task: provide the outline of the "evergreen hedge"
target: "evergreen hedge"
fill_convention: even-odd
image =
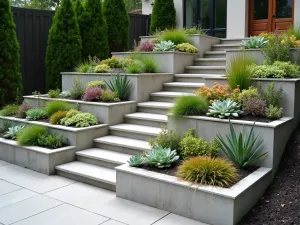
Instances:
[[[17,98],[17,95],[20,95],[22,92],[22,79],[20,71],[20,55],[19,51],[20,49],[15,30],[15,26],[9,0],[1,0],[0,3],[0,107],[6,104],[14,102]]]
[[[72,71],[75,65],[81,61],[82,46],[79,28],[76,17],[75,11],[71,0],[62,0],[61,4],[58,8],[56,12],[54,17],[52,26],[49,32],[48,43],[46,55],[46,90],[52,89],[61,88],[61,77],[60,72],[68,71]]]
[[[153,33],[157,30],[160,31],[167,29],[177,28],[176,27],[176,13],[173,0],[155,0],[152,13],[151,20],[150,32]]]
[[[96,56],[101,59],[107,59],[109,51],[108,45],[107,32],[107,25],[103,15],[102,8],[102,4],[100,0],[87,0],[85,6],[85,10],[82,16],[82,32],[83,56],[86,59],[89,55]]]
[[[124,1],[125,0],[104,0],[104,15],[107,23],[108,29],[108,35],[109,51],[112,52],[120,52],[127,51],[129,47],[129,19]]]

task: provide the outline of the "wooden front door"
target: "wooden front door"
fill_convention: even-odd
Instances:
[[[277,31],[282,32],[287,30],[293,23],[294,4],[294,0],[250,0],[249,11],[249,35],[252,36],[257,35],[264,32],[273,32]]]

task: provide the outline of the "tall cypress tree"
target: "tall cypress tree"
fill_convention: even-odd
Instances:
[[[18,94],[22,93],[22,80],[20,72],[20,55],[19,51],[20,49],[15,30],[15,26],[9,0],[1,0],[0,3],[0,107],[5,104],[14,102]]]
[[[101,59],[105,59],[108,57],[108,53],[109,49],[108,50],[107,29],[107,25],[103,15],[102,8],[102,4],[100,0],[87,0],[85,6],[85,10],[82,16],[82,32],[81,30],[82,35],[83,53],[84,58],[86,58],[90,55],[92,56],[96,56]]]
[[[108,29],[108,38],[109,48],[110,52],[123,51],[124,51],[128,50],[129,36],[129,20],[125,5],[124,0],[104,0],[104,15],[107,23]]]
[[[78,23],[81,36],[82,36],[81,30],[83,29],[82,26],[83,26],[82,21],[82,16],[84,12],[84,9],[82,4],[82,0],[76,0],[74,3],[75,13],[76,11],[77,21]]]
[[[150,32],[154,32],[157,30],[161,31],[167,29],[171,29],[176,27],[176,11],[174,5],[174,1],[172,0],[155,0],[151,18],[151,21]]]
[[[52,26],[49,32],[48,43],[46,57],[46,86],[47,90],[57,88],[61,88],[61,77],[60,72],[68,71],[72,71],[75,65],[81,60],[82,50],[82,46],[79,28],[76,17],[75,11],[72,4],[71,0],[62,0],[61,4],[58,8],[56,12],[54,17]]]

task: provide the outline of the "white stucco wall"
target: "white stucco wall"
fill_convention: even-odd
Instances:
[[[294,24],[296,25],[300,25],[300,0],[295,0],[294,3],[295,1],[294,5],[295,3],[294,8]]]

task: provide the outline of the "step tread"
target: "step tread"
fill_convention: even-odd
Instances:
[[[226,54],[226,51],[207,51],[203,53],[206,54],[213,54],[211,55],[216,54]]]
[[[121,165],[127,163],[127,162],[131,156],[130,154],[127,154],[119,152],[97,148],[90,148],[92,149],[88,149],[76,152],[76,155],[88,158],[109,162]]]
[[[113,169],[111,169],[94,165],[82,162],[76,161],[65,164],[54,167],[58,170],[72,174],[95,180],[114,185],[116,184],[116,171]]]
[[[147,141],[145,141],[134,139],[116,136],[112,135],[110,135],[103,137],[94,139],[94,142],[96,142],[104,144],[108,144],[122,147],[126,147],[140,150],[145,151],[150,150],[150,147]]]
[[[146,120],[151,121],[166,122],[168,121],[168,117],[165,115],[149,113],[137,112],[136,113],[128,114],[125,115],[125,118],[136,119]]]
[[[212,45],[212,47],[240,47],[240,45],[238,44],[214,44],[216,45]]]
[[[226,58],[196,58],[195,61],[213,61],[222,62],[226,62]]]
[[[167,92],[156,92],[149,94],[152,96],[167,97],[178,97],[186,95],[193,95],[192,93],[184,92],[169,92],[165,91]]]
[[[240,41],[244,40],[248,40],[250,38],[221,38],[221,41],[235,41],[242,40]]]
[[[205,85],[204,83],[199,83],[183,82],[172,82],[168,83],[164,83],[164,86],[173,87],[186,87],[199,88]]]
[[[173,107],[175,105],[172,103],[164,102],[150,101],[149,102],[145,102],[139,103],[136,105],[139,107],[147,107],[156,108],[169,109]]]
[[[158,136],[159,132],[160,134],[161,129],[159,128],[148,126],[132,124],[123,123],[125,124],[121,124],[110,126],[109,127],[110,130],[123,131],[134,133],[138,133],[152,135]]]
[[[186,69],[226,69],[226,66],[185,66]]]
[[[176,77],[178,77],[182,78],[186,77],[193,78],[222,78],[224,79],[225,74],[176,74],[174,75],[176,79]]]

